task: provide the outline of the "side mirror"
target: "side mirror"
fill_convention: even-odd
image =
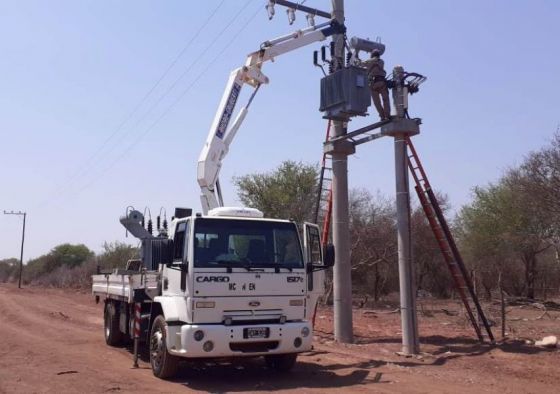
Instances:
[[[305,264],[306,271],[308,274],[314,272],[314,269],[317,267],[311,262],[309,262]]]
[[[330,243],[325,246],[324,250],[324,254],[323,263],[326,268],[330,268],[334,266],[335,262],[335,248],[333,244]]]

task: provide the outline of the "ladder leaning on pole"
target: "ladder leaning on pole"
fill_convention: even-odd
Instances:
[[[330,155],[323,153],[320,172],[316,205],[315,204],[314,222],[320,225],[322,231],[321,240],[323,245],[327,245],[329,238],[329,233],[332,208],[332,159]],[[330,137],[331,121],[329,121],[327,127],[325,141],[328,141]]]
[[[321,229],[321,245],[327,245],[329,238],[330,225],[332,210],[332,157],[323,152],[320,170],[317,197],[314,214],[314,221]],[[331,123],[329,119],[327,126],[325,142],[329,141],[330,137]],[[315,327],[315,321],[318,304],[316,304],[312,320],[312,326]]]
[[[473,286],[463,261],[439,204],[426,175],[410,137],[406,136],[405,141],[409,149],[408,161],[408,165],[415,182],[415,188],[420,201],[441,251],[446,262],[457,290],[467,312],[467,314],[473,326],[480,341],[484,342],[482,329],[473,312],[475,308],[491,343],[495,342],[490,326],[474,290]],[[470,305],[474,303],[474,308]]]
[[[314,223],[318,224],[322,230],[321,240],[323,245],[327,244],[329,240],[332,214],[333,197],[332,188],[332,155],[323,153],[321,165],[318,189],[314,215]],[[389,120],[385,120],[370,125],[345,135],[332,138],[330,134],[331,126],[331,122],[328,123],[326,134],[325,143],[347,139],[351,140],[355,146],[383,137],[382,133],[370,134],[371,131],[389,123]],[[362,136],[361,138],[354,140],[358,136]]]

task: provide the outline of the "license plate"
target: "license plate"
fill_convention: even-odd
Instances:
[[[244,338],[268,338],[269,336],[269,328],[267,327],[255,327],[251,328],[245,328],[244,331]]]

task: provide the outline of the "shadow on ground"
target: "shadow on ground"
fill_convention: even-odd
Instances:
[[[262,358],[252,358],[225,363],[184,362],[178,376],[173,381],[194,390],[198,390],[210,392],[238,392],[258,390],[263,391],[273,391],[283,389],[328,388],[338,388],[342,390],[347,387],[376,382],[376,373],[369,370],[377,364],[365,365],[346,374],[335,373],[334,370],[345,368],[355,368],[355,366],[347,365],[321,365],[304,361],[299,361],[291,372],[281,373],[267,368]]]
[[[528,345],[521,341],[510,341],[496,345],[482,344],[469,337],[428,336],[421,338],[421,343],[430,350],[422,358],[389,356],[384,359],[367,359],[356,361],[354,357],[349,358],[348,363],[320,363],[321,359],[330,353],[320,349],[306,354],[310,357],[300,359],[292,371],[287,373],[281,373],[268,368],[262,357],[221,361],[183,361],[177,377],[169,381],[196,390],[214,392],[271,391],[285,389],[339,388],[343,389],[372,383],[385,384],[390,382],[384,379],[380,381],[380,374],[378,369],[387,365],[394,365],[410,368],[426,366],[441,366],[454,359],[465,357],[478,357],[499,348],[502,352],[525,354],[534,354],[551,350]],[[400,337],[361,337],[356,338],[356,344],[401,344]],[[147,349],[143,346],[140,356],[141,360],[150,363]]]
[[[387,364],[383,362],[374,361],[363,363],[334,364],[326,365],[299,360],[292,371],[283,373],[268,368],[263,357],[231,359],[223,361],[182,361],[177,376],[169,381],[185,386],[191,389],[212,392],[238,392],[255,390],[268,391],[283,389],[345,387],[369,383],[377,383],[382,384],[388,382],[378,382],[379,378],[371,369]],[[141,345],[138,359],[149,364],[140,368],[150,369],[149,353],[147,347]],[[333,372],[345,368],[356,369],[351,372],[344,374]],[[308,354],[316,358],[328,352],[312,352]],[[131,343],[126,348],[132,355],[133,347]],[[315,378],[310,380],[310,376]]]

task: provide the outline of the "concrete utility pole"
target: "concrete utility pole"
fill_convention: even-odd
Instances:
[[[409,190],[407,146],[404,138],[406,134],[400,134],[394,136],[395,162],[396,190],[397,224],[398,240],[398,259],[399,277],[402,331],[403,335],[402,340],[403,345],[402,352],[406,354],[414,354],[418,353],[418,339],[416,317],[416,304],[415,295],[414,272],[412,262],[411,237],[410,230],[410,201]]]
[[[22,275],[23,257],[24,244],[25,236],[26,214],[26,212],[17,211],[19,212],[9,211],[11,212],[4,211],[4,214],[9,215],[15,215],[22,216],[23,214],[23,223],[22,238],[21,247],[20,260],[19,273],[18,288],[22,289],[21,288]]]
[[[352,318],[352,294],[349,235],[348,190],[348,159],[348,152],[339,152],[332,153],[332,160],[333,180],[332,184],[333,196],[333,237],[336,253],[336,263],[334,267],[334,328],[335,340],[344,343],[353,343]],[[344,61],[345,55],[343,34],[335,34],[333,38],[334,46],[334,71],[344,67]],[[344,24],[344,0],[332,0],[333,16],[340,24]],[[345,126],[342,121],[333,121],[334,130],[334,137],[346,134]]]
[[[400,66],[395,66],[393,73],[393,79],[395,83],[393,90],[393,97],[396,115],[389,124],[382,127],[382,131],[385,135],[394,136],[396,195],[399,279],[402,333],[402,353],[407,354],[415,354],[419,352],[419,340],[417,322],[414,270],[411,245],[410,216],[410,205],[407,144],[404,137],[419,134],[419,128],[413,119],[406,119],[406,105],[407,93],[404,88],[403,74],[405,70]]]

